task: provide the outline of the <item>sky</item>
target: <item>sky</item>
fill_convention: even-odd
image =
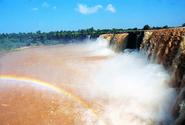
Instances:
[[[185,0],[0,0],[0,33],[27,32],[34,32],[40,30],[44,32],[54,31],[59,30],[75,30],[88,28],[93,27],[96,29],[113,28],[132,28],[136,27],[141,28],[146,24],[153,26],[162,26],[166,25],[171,26],[177,26],[182,25],[185,21]]]

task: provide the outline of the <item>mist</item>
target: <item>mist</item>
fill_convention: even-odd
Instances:
[[[83,99],[88,103],[91,104],[92,109],[96,111],[98,119],[94,120],[91,115],[83,110],[80,117],[83,119],[85,125],[129,125],[167,125],[173,121],[171,115],[171,108],[175,95],[175,91],[167,85],[168,84],[170,77],[167,71],[160,65],[149,61],[145,55],[135,50],[126,50],[122,53],[114,53],[109,47],[108,41],[102,39],[98,39],[94,41],[88,40],[82,43],[74,44],[76,43],[65,45],[59,45],[47,47],[36,47],[5,54],[1,58],[0,64],[1,68],[1,74],[12,74],[21,75],[38,79],[40,79],[60,88],[64,88],[71,91],[76,95]],[[76,121],[74,125],[79,125],[82,124]],[[50,124],[56,125],[55,121]],[[2,90],[0,94],[4,94]],[[1,91],[4,85],[0,89]],[[41,94],[47,94],[46,92]],[[60,108],[62,108],[62,102]],[[24,115],[22,115],[23,119]]]
[[[99,65],[99,69],[94,72],[93,79],[93,84],[88,85],[88,90],[86,98],[94,100],[101,98],[103,98],[106,103],[100,104],[103,108],[100,117],[101,120],[105,121],[106,124],[111,125],[147,125],[158,125],[162,124],[166,125],[170,124],[173,120],[171,116],[171,106],[173,105],[173,101],[175,97],[175,90],[174,90],[168,86],[169,81],[170,77],[167,71],[160,65],[149,61],[145,55],[137,51],[133,50],[127,50],[120,54],[112,52],[109,48],[107,51],[107,45],[99,44],[99,48],[95,48],[95,55],[101,54],[112,57],[104,61]],[[98,42],[102,42],[100,38],[97,42],[96,47],[98,44]]]

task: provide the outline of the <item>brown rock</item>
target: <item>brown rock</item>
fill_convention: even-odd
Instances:
[[[114,51],[119,52],[123,51],[126,47],[127,45],[128,37],[128,33],[121,33],[119,34],[106,34],[100,35],[100,39],[101,38],[108,40],[110,42],[110,46]]]

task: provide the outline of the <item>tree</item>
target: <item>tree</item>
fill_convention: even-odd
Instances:
[[[145,25],[143,28],[143,30],[147,30],[151,29],[149,25]]]
[[[181,25],[183,26],[184,27],[185,27],[185,23]]]
[[[167,29],[168,27],[168,25],[163,26],[164,29]]]
[[[39,30],[35,33],[37,34],[41,34],[41,31]]]

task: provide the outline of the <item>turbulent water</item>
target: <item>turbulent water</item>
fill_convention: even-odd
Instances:
[[[148,61],[146,57],[139,52],[133,51],[126,51],[120,54],[114,52],[108,48],[108,42],[101,39],[94,41],[87,41],[82,43],[74,44],[50,46],[33,47],[8,53],[4,53],[0,55],[0,113],[0,124],[3,125],[153,125],[168,124],[173,120],[170,115],[170,109],[172,105],[172,101],[175,95],[174,90],[168,87],[169,74],[161,66]]]

